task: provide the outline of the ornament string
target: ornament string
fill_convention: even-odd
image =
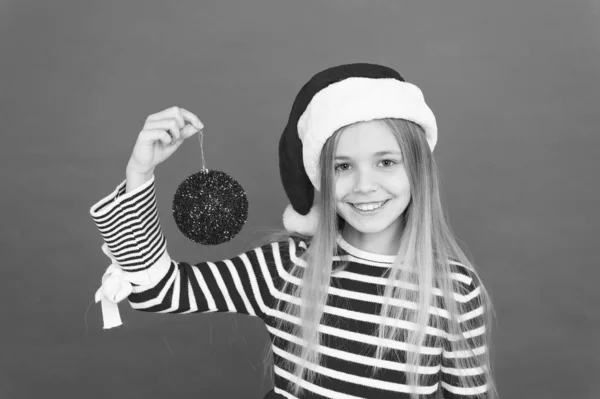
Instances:
[[[206,173],[208,172],[208,169],[206,168],[204,156],[203,151],[203,131],[202,129],[198,131],[198,135],[200,143],[201,152],[202,164],[202,168],[201,172]]]

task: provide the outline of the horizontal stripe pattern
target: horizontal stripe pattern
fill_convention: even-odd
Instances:
[[[239,313],[261,318],[265,323],[273,344],[275,392],[286,398],[295,398],[286,388],[292,377],[286,364],[297,362],[290,349],[306,344],[292,333],[300,320],[277,309],[275,305],[280,300],[299,307],[299,299],[282,291],[284,283],[299,284],[300,280],[291,275],[288,260],[302,268],[306,266],[299,257],[307,247],[307,242],[290,240],[286,242],[268,243],[225,260],[193,264],[174,261],[169,257],[157,210],[154,175],[147,183],[126,194],[124,181],[111,193],[92,206],[90,213],[103,239],[123,270],[129,273],[146,273],[149,268],[161,266],[168,272],[151,286],[134,285],[132,294],[128,298],[130,305],[139,311],[177,314],[219,312]],[[386,282],[384,274],[393,261],[393,257],[367,253],[351,246],[342,239],[339,243],[342,253],[334,258],[334,264],[349,261],[347,268],[333,274],[323,319],[319,328],[322,339],[318,349],[322,357],[320,365],[308,365],[318,376],[311,384],[303,380],[298,382],[304,389],[302,398],[408,398],[409,387],[406,383],[406,367],[404,363],[408,352],[417,350],[400,341],[379,340],[375,333],[383,300],[380,293]],[[486,385],[476,388],[463,388],[458,380],[459,374],[475,380],[483,374],[482,369],[457,370],[456,359],[485,353],[483,310],[479,301],[480,290],[468,269],[454,261],[452,277],[457,289],[453,296],[463,310],[459,320],[470,329],[463,333],[475,349],[469,353],[447,351],[449,341],[456,339],[443,329],[428,326],[426,343],[421,349],[424,358],[418,370],[420,383],[417,390],[425,398],[434,397],[438,389],[442,390],[444,398],[465,399],[486,391]],[[442,327],[450,316],[440,300],[441,292],[434,290],[435,304],[429,308],[430,318],[438,318]],[[416,329],[417,325],[400,320],[396,321],[386,318],[383,323],[396,325],[407,331]],[[378,343],[391,348],[384,359],[376,360],[374,355]],[[416,309],[415,303],[392,300],[391,305]],[[373,366],[381,368],[375,376],[370,375]],[[406,289],[417,289],[409,284],[399,285]]]

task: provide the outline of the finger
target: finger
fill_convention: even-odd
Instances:
[[[171,137],[166,131],[162,130],[144,130],[140,136],[140,138],[145,145],[151,145],[158,141],[162,142],[165,145],[170,145],[173,141]]]
[[[183,108],[180,108],[180,111],[186,121],[190,122],[193,125],[198,129],[203,129],[204,127],[203,123],[202,123],[198,117],[189,111]]]
[[[181,138],[184,140],[191,136],[199,131],[197,128],[192,125],[187,124],[181,131]]]
[[[145,129],[152,130],[164,130],[169,131],[175,141],[180,139],[181,135],[180,128],[179,130],[178,123],[173,119],[161,119],[163,120],[151,121],[146,123]]]
[[[174,118],[177,122],[180,130],[184,127],[185,123],[183,115],[179,107],[175,106],[170,108],[169,108],[158,113],[150,115],[147,119],[147,121],[154,121],[169,118]]]

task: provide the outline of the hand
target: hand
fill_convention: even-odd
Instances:
[[[147,118],[142,131],[139,134],[127,167],[127,173],[131,174],[148,175],[152,174],[156,166],[170,157],[178,148],[183,141],[194,134],[203,129],[204,126],[197,116],[186,110],[176,106],[151,115]]]

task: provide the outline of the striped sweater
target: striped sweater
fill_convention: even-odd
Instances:
[[[134,288],[127,298],[132,308],[140,311],[178,314],[220,312],[233,312],[258,317],[264,321],[272,342],[274,387],[268,398],[295,398],[287,389],[287,383],[292,377],[284,365],[284,360],[297,361],[288,351],[291,346],[302,342],[291,334],[291,325],[300,321],[278,310],[275,305],[280,298],[297,302],[297,298],[281,293],[285,280],[297,285],[300,281],[290,274],[289,260],[304,267],[301,255],[308,243],[295,239],[265,244],[225,260],[192,264],[173,260],[169,256],[157,211],[154,175],[147,183],[128,193],[125,181],[121,182],[113,192],[92,206],[90,213],[112,257]],[[346,269],[333,273],[324,316],[320,325],[321,342],[318,348],[321,355],[321,365],[311,365],[318,378],[311,383],[301,380],[302,398],[332,398],[341,399],[370,398],[409,398],[404,363],[407,347],[403,342],[386,340],[382,342],[392,349],[383,360],[376,361],[374,355],[377,342],[374,333],[382,303],[381,290],[385,284],[384,273],[395,260],[395,256],[381,255],[362,251],[338,236],[339,254],[332,262],[349,261]],[[420,368],[418,392],[425,398],[435,398],[439,387],[444,399],[467,398],[486,391],[487,385],[470,389],[459,386],[453,359],[458,355],[447,350],[447,345],[423,346],[423,352],[435,365]],[[454,264],[453,278],[469,289],[468,294],[455,295],[464,310],[463,318],[476,318],[476,329],[470,332],[479,353],[486,350],[482,312],[479,300],[479,289],[472,271],[459,264]],[[447,338],[446,332],[429,326],[427,334]],[[374,364],[382,367],[376,376],[371,378],[371,368]],[[449,317],[440,308],[434,307],[438,312],[432,317]],[[284,319],[284,329],[277,329],[277,319]],[[482,373],[480,369],[467,370],[474,374]],[[149,282],[139,283],[147,276],[151,276]]]

